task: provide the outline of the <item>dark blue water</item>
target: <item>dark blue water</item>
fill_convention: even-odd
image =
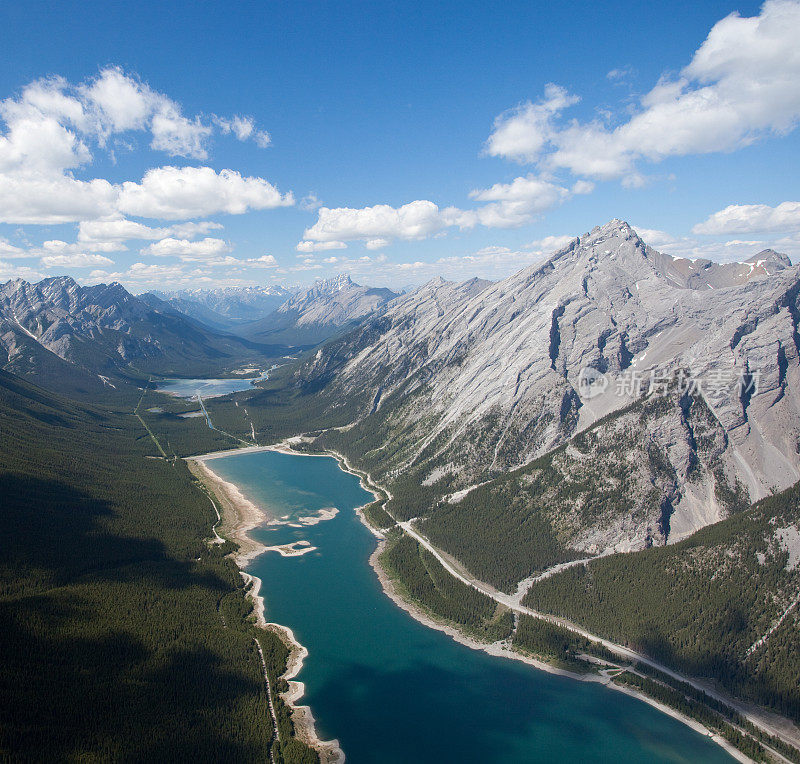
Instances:
[[[521,663],[475,651],[415,621],[384,595],[368,560],[377,543],[352,510],[371,499],[355,477],[341,471],[334,459],[259,452],[214,460],[208,465],[223,478],[238,485],[247,496],[277,516],[298,517],[331,505],[341,510],[335,518],[301,530],[281,526],[256,530],[252,534],[270,545],[306,539],[319,549],[301,557],[287,558],[267,552],[251,564],[249,571],[263,580],[267,619],[289,626],[310,652],[299,678],[307,685],[304,701],[312,707],[322,739],[338,738],[349,762],[438,762],[731,762],[727,754],[710,740],[642,702],[603,687],[548,674]]]

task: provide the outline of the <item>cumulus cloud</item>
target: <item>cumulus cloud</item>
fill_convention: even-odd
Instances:
[[[762,204],[731,205],[709,216],[707,220],[694,226],[691,231],[696,234],[726,235],[739,233],[770,232],[783,232],[800,230],[800,202],[786,201],[774,207]]]
[[[258,258],[250,259],[245,261],[255,267],[264,268],[273,268],[278,267],[278,263],[275,257],[269,253]]]
[[[641,239],[646,243],[657,249],[661,247],[678,243],[679,239],[668,233],[661,230],[642,227],[634,225],[632,226]]]
[[[181,238],[190,238],[223,228],[221,224],[210,221],[188,222],[166,227],[153,228],[138,222],[124,219],[105,221],[81,221],[79,225],[78,241],[90,244],[114,242],[122,242],[130,240],[154,240],[174,236]]]
[[[548,169],[566,169],[574,173],[601,179],[627,178],[629,186],[642,183],[636,164],[641,160],[659,162],[667,157],[735,150],[770,134],[783,134],[795,128],[800,117],[800,48],[797,44],[797,32],[800,27],[800,4],[795,0],[768,0],[757,17],[745,18],[733,13],[715,24],[689,64],[675,77],[665,77],[641,99],[632,117],[624,113],[619,124],[608,124],[608,119],[562,124],[558,116],[577,99],[554,85],[547,86],[544,99],[535,104],[527,103],[497,118],[485,150],[490,154],[518,161],[535,162]]]
[[[531,222],[537,214],[557,206],[569,198],[570,192],[565,188],[532,175],[515,178],[511,183],[505,184],[498,183],[487,189],[470,192],[470,197],[477,201],[492,202],[472,212],[477,222],[487,227],[515,227]]]
[[[139,262],[131,265],[126,274],[129,278],[137,280],[145,279],[163,283],[163,280],[170,280],[181,279],[186,275],[184,269],[179,265],[146,264],[146,263]]]
[[[6,280],[20,278],[30,281],[38,281],[45,277],[44,274],[28,266],[19,266],[0,260],[0,279]]]
[[[66,175],[5,174],[0,171],[0,222],[19,224],[57,224],[114,215],[118,191],[108,181],[101,179],[81,181]]]
[[[107,257],[98,254],[76,253],[74,254],[69,254],[49,255],[42,257],[40,262],[44,267],[51,268],[74,268],[95,267],[115,264],[112,260]]]
[[[368,249],[381,249],[394,240],[420,240],[452,227],[467,229],[480,225],[490,228],[513,228],[529,223],[540,214],[561,204],[575,193],[546,179],[531,174],[506,183],[498,183],[488,188],[471,191],[470,197],[477,202],[486,202],[481,206],[466,210],[454,207],[440,208],[432,201],[418,200],[399,207],[378,205],[361,208],[320,208],[317,223],[304,231],[304,240],[297,245],[298,251],[309,253],[325,249],[342,248],[345,241],[364,240]]]
[[[251,139],[264,146],[270,141],[267,133],[257,129],[251,117],[217,118],[217,122],[205,122],[201,116],[185,116],[179,103],[117,67],[107,67],[91,80],[75,85],[60,77],[43,78],[24,87],[18,95],[0,101],[0,116],[6,127],[0,134],[0,222],[27,224],[51,224],[114,218],[127,208],[159,209],[159,203],[146,200],[147,193],[136,187],[145,185],[147,176],[139,183],[113,184],[103,179],[80,180],[72,173],[94,161],[93,150],[108,148],[128,140],[127,133],[144,132],[150,135],[150,148],[179,158],[206,159],[208,142],[215,129],[234,133],[240,140]],[[290,203],[291,195],[280,195],[273,186],[261,178],[244,178],[227,169],[218,174],[217,184],[226,186],[225,203],[216,206],[198,202],[191,210],[213,209],[237,214],[248,209],[261,209]],[[205,182],[201,194],[207,192],[210,175],[217,175],[211,168],[185,168],[184,186],[196,180]],[[169,220],[181,217],[177,209],[170,208]],[[177,168],[158,168],[166,173]],[[184,217],[205,214],[201,211]],[[187,197],[186,187],[181,195]]]
[[[139,252],[144,255],[160,256],[174,256],[186,261],[204,261],[217,260],[223,255],[231,251],[231,247],[225,240],[209,237],[196,241],[191,241],[187,239],[177,239],[173,237],[169,237],[149,245]]]
[[[565,109],[581,100],[577,96],[571,95],[562,87],[549,82],[545,87],[544,98],[535,103],[526,102],[498,116],[495,120],[493,131],[486,143],[485,151],[488,155],[503,157],[525,162],[534,162],[551,138],[552,132],[552,120]]]
[[[319,242],[342,241],[358,239],[396,238],[409,240],[422,239],[446,226],[437,205],[427,200],[418,200],[396,208],[383,204],[358,209],[348,208],[333,208],[323,207],[319,209],[317,222],[303,234],[305,239]]]
[[[301,241],[296,246],[296,250],[301,253],[311,253],[321,251],[344,249],[348,246],[345,242],[333,240],[334,241]]]
[[[281,194],[270,182],[258,177],[246,177],[235,171],[226,169],[218,172],[209,167],[171,167],[167,166],[148,171],[140,183],[128,182],[123,183],[118,202],[118,209],[126,214],[148,218],[183,219],[205,216],[218,213],[241,214],[250,210],[259,210],[294,205],[294,198],[291,193]]]
[[[524,248],[539,253],[549,253],[557,251],[568,245],[576,237],[565,235],[552,235],[530,242]]]
[[[71,254],[83,252],[89,250],[96,252],[111,252],[124,251],[126,248],[124,244],[118,241],[103,241],[81,242],[81,241],[70,243],[57,239],[44,241],[40,250],[47,254]]]
[[[10,259],[27,257],[28,255],[24,250],[17,246],[13,245],[4,238],[0,238],[0,258]]]
[[[162,151],[172,156],[182,156],[205,160],[208,156],[205,146],[206,140],[213,130],[201,122],[199,117],[188,119],[182,115],[178,108],[170,107],[164,109],[153,115],[151,124],[152,140],[150,145],[153,149]]]
[[[365,242],[365,247],[369,250],[375,250],[383,248],[389,245],[389,240],[384,238],[378,238],[374,239],[370,239]]]
[[[157,239],[167,235],[163,233],[163,229],[155,229],[134,221],[123,219],[106,221],[80,221],[79,226],[78,240],[81,242],[102,241],[121,242],[133,239]]]

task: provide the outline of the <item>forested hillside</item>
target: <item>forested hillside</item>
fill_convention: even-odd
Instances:
[[[266,760],[275,734],[269,714],[262,667],[253,638],[260,639],[274,687],[285,666],[286,651],[275,635],[255,629],[247,620],[249,609],[237,569],[225,556],[232,548],[207,543],[214,514],[207,497],[195,486],[183,462],[158,459],[151,439],[134,417],[61,399],[0,371],[0,519],[0,624],[0,756],[15,760]],[[285,705],[275,696],[284,743],[273,747],[276,761],[315,761],[317,755],[291,738],[291,723]]]
[[[714,678],[733,692],[800,720],[800,529],[800,483],[780,494],[763,500],[748,510],[702,530],[676,545],[603,558],[562,572],[533,585],[523,604],[578,622],[592,632],[630,646],[693,676]]]

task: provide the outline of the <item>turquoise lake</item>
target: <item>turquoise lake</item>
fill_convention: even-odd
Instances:
[[[183,398],[195,398],[198,393],[204,398],[209,398],[221,396],[250,389],[253,381],[260,378],[253,377],[249,378],[219,379],[166,379],[159,381],[156,390],[160,392],[171,394]]]
[[[642,702],[601,686],[547,674],[519,662],[487,655],[457,643],[444,634],[419,624],[384,595],[368,560],[377,543],[353,510],[372,498],[352,475],[342,472],[333,458],[297,456],[266,451],[215,459],[207,465],[222,478],[238,485],[246,496],[276,516],[298,517],[334,505],[340,512],[334,519],[307,527],[265,526],[252,534],[270,546],[305,539],[319,549],[301,557],[285,558],[271,551],[252,561],[249,571],[262,579],[267,619],[290,627],[310,652],[298,679],[305,683],[306,694],[301,702],[311,705],[321,739],[338,739],[349,763],[465,762],[729,762],[733,760],[711,740]]]

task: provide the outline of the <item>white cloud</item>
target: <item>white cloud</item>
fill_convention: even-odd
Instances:
[[[317,222],[303,234],[305,239],[319,242],[344,241],[358,239],[395,238],[408,240],[421,239],[442,229],[445,225],[437,205],[427,200],[418,200],[396,208],[386,205],[377,205],[360,209],[323,207],[319,209]]]
[[[384,238],[378,238],[374,239],[366,240],[365,245],[368,250],[375,250],[379,249],[384,248],[390,244],[389,240]]]
[[[740,205],[731,205],[709,216],[707,220],[694,226],[691,232],[698,234],[725,235],[739,233],[766,232],[780,232],[800,230],[800,202],[786,201],[774,207],[762,204]]]
[[[235,116],[230,119],[215,116],[214,120],[224,134],[233,133],[239,141],[245,141],[252,138],[260,148],[267,148],[271,143],[271,138],[268,132],[256,129],[254,120],[250,117]]]
[[[278,267],[278,263],[275,257],[269,253],[258,258],[245,261],[255,267],[266,268]]]
[[[368,249],[381,249],[394,240],[421,240],[451,227],[470,228],[479,225],[491,228],[508,228],[521,226],[532,221],[542,212],[563,203],[573,192],[541,177],[529,175],[519,177],[508,183],[498,183],[487,189],[474,190],[469,194],[472,199],[486,204],[466,211],[452,206],[441,209],[432,201],[418,200],[397,208],[386,205],[377,205],[358,209],[321,207],[317,222],[304,232],[304,240],[297,245],[298,252],[312,252],[327,248],[323,244],[336,243],[335,249],[341,248],[342,242],[361,239],[365,241]]]
[[[595,184],[590,181],[579,179],[573,185],[571,190],[574,195],[587,195],[592,193],[595,188]]]
[[[140,251],[141,255],[164,256],[173,256],[178,257],[185,261],[203,261],[218,260],[222,255],[231,251],[230,245],[222,239],[207,237],[201,240],[194,241],[169,237],[149,245]]]
[[[5,238],[0,238],[0,257],[11,259],[28,257],[28,255],[25,251],[9,242]]]
[[[361,283],[374,284],[390,284],[400,288],[411,283],[421,283],[440,275],[453,280],[462,280],[476,276],[489,279],[496,279],[513,273],[528,265],[543,261],[543,252],[526,250],[515,250],[500,246],[489,246],[472,253],[451,255],[432,262],[415,261],[405,262],[391,262],[384,255],[353,258],[339,256],[324,258],[321,263],[303,263],[290,270],[300,273],[315,270],[325,270],[327,276],[345,272]]]
[[[105,180],[80,181],[66,175],[25,175],[0,173],[0,222],[18,224],[57,224],[114,215],[118,190]]]
[[[613,69],[606,73],[606,78],[613,82],[619,82],[628,79],[634,73],[632,67],[628,66]]]
[[[38,281],[45,277],[43,274],[27,266],[16,266],[1,260],[0,261],[0,279],[12,279],[21,278],[30,281]]]
[[[533,241],[524,246],[525,248],[540,253],[549,253],[557,251],[568,245],[576,237],[572,236],[563,236],[551,235],[538,240]]]
[[[77,128],[86,128],[87,119],[82,103],[64,93],[67,84],[62,78],[49,78],[34,82],[25,87],[18,98],[10,98],[0,102],[0,115],[7,126],[7,132],[0,137],[0,172],[23,172],[27,174],[54,173],[81,166],[91,159],[91,152],[77,133]]]
[[[41,263],[44,267],[51,268],[72,268],[95,267],[115,264],[112,260],[101,255],[81,253],[69,254],[49,255],[41,258]]]
[[[224,225],[211,221],[199,221],[195,222],[188,222],[176,224],[163,229],[168,233],[166,234],[182,238],[193,238],[197,236],[204,235],[212,231],[224,229]]]
[[[27,224],[52,224],[114,218],[127,209],[166,210],[168,219],[202,216],[207,209],[235,214],[251,209],[261,209],[293,203],[291,195],[281,195],[268,181],[258,178],[243,178],[229,169],[217,174],[210,168],[160,168],[149,172],[140,184],[130,182],[118,186],[103,179],[79,180],[71,173],[93,161],[92,148],[107,148],[111,136],[116,136],[114,145],[131,142],[124,135],[132,131],[149,132],[151,148],[176,156],[206,159],[208,141],[215,127],[198,116],[184,116],[180,104],[117,67],[107,67],[91,80],[76,86],[57,76],[31,82],[16,96],[0,101],[0,116],[6,127],[0,134],[0,222]],[[148,201],[147,189],[141,189],[153,173],[185,173],[179,195],[185,206]],[[221,122],[240,139],[251,138],[261,145],[269,143],[268,133],[256,129],[252,118],[236,117]],[[210,176],[215,176],[223,201],[216,206],[201,198],[208,190]],[[201,184],[195,204],[186,206],[193,181]]]
[[[800,21],[800,4],[795,0],[768,0],[757,17],[743,18],[734,13],[716,23],[688,66],[676,77],[666,77],[642,98],[633,116],[623,114],[621,122],[614,127],[599,119],[584,124],[576,121],[564,126],[557,123],[560,112],[576,100],[551,84],[538,104],[526,104],[499,117],[487,142],[487,153],[519,161],[536,162],[547,169],[567,169],[574,173],[602,179],[626,178],[629,186],[643,182],[635,164],[641,160],[659,162],[667,157],[735,150],[770,134],[783,134],[795,128],[800,117],[800,46],[796,45]]]
[[[155,229],[134,221],[123,219],[106,221],[80,221],[79,226],[78,240],[82,242],[99,241],[109,241],[120,242],[133,239],[158,239],[166,235],[162,229]]]
[[[49,254],[71,254],[84,252],[88,250],[96,252],[114,252],[123,251],[127,249],[120,241],[107,241],[77,242],[69,243],[62,240],[48,240],[43,243],[41,248],[44,253]]]
[[[208,155],[204,145],[212,131],[210,127],[203,125],[199,118],[188,119],[181,114],[179,109],[172,105],[168,105],[152,116],[151,127],[152,137],[151,148],[162,151],[172,156],[179,156],[200,159],[206,159]]]
[[[486,143],[485,151],[488,155],[503,157],[526,162],[534,162],[552,136],[552,119],[566,108],[578,102],[579,98],[570,94],[562,87],[550,83],[545,86],[545,97],[535,104],[528,101],[502,114],[495,119],[493,131]]]
[[[180,219],[205,216],[218,213],[242,214],[249,210],[271,209],[295,204],[292,193],[282,194],[268,181],[257,177],[244,177],[234,170],[223,170],[218,173],[209,167],[188,167],[180,168],[167,166],[147,171],[141,183],[123,182],[118,207],[123,213],[147,218]]]
[[[126,219],[117,220],[81,221],[79,225],[78,241],[93,246],[98,243],[121,242],[131,240],[155,240],[173,236],[180,238],[193,238],[211,231],[222,229],[223,225],[210,221],[190,222],[177,224],[167,227],[153,228],[137,222]]]
[[[670,234],[662,230],[646,228],[633,225],[635,231],[644,242],[657,249],[661,248],[660,247],[678,243],[678,239]]]
[[[496,184],[488,189],[472,191],[469,196],[478,201],[492,202],[472,212],[478,222],[487,227],[515,227],[531,222],[537,214],[563,203],[571,195],[567,189],[532,175],[519,177],[507,184]]]
[[[341,249],[347,248],[347,244],[345,242],[333,240],[334,241],[324,241],[320,242],[310,241],[301,241],[296,246],[296,250],[301,253],[310,253],[322,251]]]
[[[126,275],[130,278],[137,279],[152,279],[160,281],[163,279],[169,279],[180,278],[185,275],[185,271],[183,267],[177,264],[171,265],[151,264],[147,264],[139,262],[130,266]]]
[[[148,119],[155,109],[159,96],[146,85],[126,74],[118,67],[109,67],[101,72],[98,77],[89,83],[78,88],[86,101],[94,106],[99,124],[98,131],[104,139],[109,133],[145,129]]]
[[[322,206],[322,202],[320,201],[315,193],[310,193],[302,198],[299,204],[300,208],[307,211],[314,211],[318,209]]]
[[[767,248],[771,248],[791,254],[799,254],[800,250],[788,240],[774,240],[770,241],[734,239],[715,241],[702,241],[689,236],[676,236],[662,230],[633,226],[637,234],[649,245],[666,254],[693,260],[702,259],[718,262],[741,262]]]

